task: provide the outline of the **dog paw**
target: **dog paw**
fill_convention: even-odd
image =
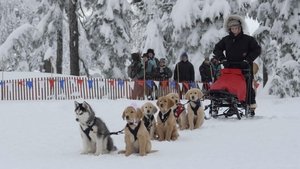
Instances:
[[[83,154],[84,155],[90,153],[87,151],[83,151],[79,154]]]
[[[127,156],[131,155],[131,153],[125,153],[125,156]]]
[[[140,153],[140,156],[145,156],[147,154],[145,153]]]

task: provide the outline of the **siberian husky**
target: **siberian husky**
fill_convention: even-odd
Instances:
[[[110,132],[105,124],[100,118],[96,117],[94,112],[90,105],[87,102],[79,103],[75,100],[75,105],[76,121],[78,121],[80,126],[80,131],[83,143],[83,149],[81,153],[84,154],[92,153],[96,155],[104,154],[116,150],[116,147],[114,146],[112,138],[110,136]]]

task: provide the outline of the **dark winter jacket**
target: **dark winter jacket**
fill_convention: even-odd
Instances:
[[[212,68],[211,64],[204,61],[200,66],[199,69],[201,77],[201,81],[204,82],[212,82]]]
[[[252,63],[260,54],[261,52],[261,48],[253,37],[247,35],[242,32],[237,36],[236,37],[231,33],[227,36],[226,36],[219,42],[215,45],[215,48],[213,52],[215,54],[216,58],[220,60],[220,61],[225,60],[229,61],[230,62],[241,62],[244,60],[246,60]],[[226,56],[225,56],[223,52],[224,52],[225,50]]]
[[[127,71],[129,77],[134,80],[141,79],[145,78],[144,77],[144,69],[142,64],[141,61],[134,61],[129,65],[128,69],[128,73]]]
[[[183,82],[186,81],[190,82],[195,80],[195,74],[193,65],[188,61],[184,62],[185,61],[181,61],[177,64],[176,65],[174,71],[174,80],[177,81],[178,81],[178,74],[179,76],[179,82]]]
[[[172,77],[172,73],[173,74],[170,68],[166,67],[157,67],[155,70],[154,75],[154,79],[157,80],[161,81],[163,80],[167,80]]]

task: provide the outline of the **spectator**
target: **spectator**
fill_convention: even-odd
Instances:
[[[143,62],[145,73],[145,79],[148,80],[155,78],[153,76],[153,75],[156,68],[156,64],[154,60],[149,59],[148,55],[147,54],[143,54]]]
[[[201,78],[201,81],[203,84],[202,90],[204,91],[208,91],[209,89],[210,84],[213,82],[213,75],[212,66],[208,57],[207,56],[201,65],[200,64],[199,70]]]
[[[159,62],[159,66],[155,69],[154,74],[155,80],[164,81],[162,80],[167,80],[172,77],[172,73],[171,69],[166,66],[166,60],[165,58],[161,58]]]
[[[188,56],[186,52],[183,52],[180,57],[181,61],[176,64],[174,71],[174,80],[178,82],[190,82],[195,80],[195,74],[193,65],[188,60]]]
[[[183,52],[180,57],[181,61],[176,64],[174,71],[174,80],[178,82],[194,82],[195,78],[194,66],[188,60],[188,56],[186,52]],[[184,86],[183,91],[184,93],[189,89]]]
[[[139,79],[143,79],[144,73],[143,69],[143,65],[141,61],[141,58],[139,53],[132,53],[131,56],[132,62],[129,66],[127,72],[128,76],[132,79],[135,80]]]
[[[144,76],[144,70],[143,65],[141,61],[141,58],[139,53],[133,53],[131,54],[132,62],[129,66],[127,72],[129,77],[133,80],[134,80],[134,86],[132,92],[132,99],[142,99],[144,95],[144,92],[143,83],[141,84],[139,84],[139,80],[143,80]]]
[[[153,80],[154,78],[154,74],[156,66],[155,66],[156,64],[154,59],[149,59],[149,57],[147,53],[146,53],[144,54],[143,55],[143,60],[145,75],[145,80]],[[153,95],[153,89],[155,89],[157,88],[155,84],[152,82],[146,81],[146,93],[148,100],[153,100],[154,96]],[[152,84],[149,84],[150,83]]]
[[[148,48],[147,53],[149,60],[155,61],[155,68],[159,66],[159,60],[155,57],[155,53],[153,49],[149,49]]]

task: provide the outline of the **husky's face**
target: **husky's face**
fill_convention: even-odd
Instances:
[[[87,123],[90,118],[91,118],[91,114],[89,110],[89,106],[86,102],[80,103],[79,103],[75,101],[75,105],[76,121],[77,121],[83,124]]]

